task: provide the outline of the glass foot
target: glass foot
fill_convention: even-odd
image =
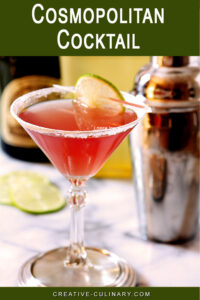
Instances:
[[[104,287],[108,286],[112,287],[129,286],[135,286],[136,282],[136,276],[135,272],[130,265],[127,264],[126,261],[120,258],[107,250],[87,247],[86,249],[88,258],[86,265],[78,266],[66,267],[64,263],[67,249],[63,247],[39,254],[28,260],[21,268],[19,276],[19,286],[46,287],[54,287],[58,286],[69,287],[77,286],[84,287],[97,287],[99,286]]]

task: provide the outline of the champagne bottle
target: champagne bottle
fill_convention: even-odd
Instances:
[[[0,57],[0,85],[1,107],[0,113],[1,115],[1,145],[3,150],[9,155],[15,158],[27,161],[38,162],[44,162],[49,160],[46,157],[28,135],[25,131],[13,117],[10,113],[10,106],[15,99],[26,93],[39,89],[52,86],[52,84],[57,83],[60,77],[59,62],[59,57],[47,57],[32,56],[8,57]]]

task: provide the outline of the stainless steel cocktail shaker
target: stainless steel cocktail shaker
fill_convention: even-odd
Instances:
[[[130,144],[133,161],[133,170],[135,194],[137,201],[140,224],[140,228],[144,237],[161,242],[178,242],[185,241],[192,238],[196,233],[198,222],[198,214],[199,194],[200,184],[199,180],[200,170],[200,116],[199,111],[200,89],[200,84],[197,79],[200,71],[198,64],[198,60],[191,57],[181,56],[176,57],[170,56],[164,56],[160,57],[153,57],[152,62],[142,69],[137,76],[135,82],[134,94],[148,103],[153,112],[147,114],[143,122],[131,133],[130,140]]]

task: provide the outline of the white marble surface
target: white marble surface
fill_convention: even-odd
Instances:
[[[198,236],[192,241],[182,245],[172,245],[153,243],[148,241],[144,241],[139,238],[136,213],[136,208],[134,203],[132,182],[129,180],[107,180],[93,179],[88,182],[87,188],[89,195],[89,202],[85,210],[85,237],[86,245],[106,248],[125,258],[135,267],[138,275],[138,286],[200,286],[200,245]],[[17,274],[20,266],[25,260],[39,252],[67,244],[69,219],[69,209],[67,206],[59,212],[51,214],[37,216],[24,213],[13,207],[0,205],[0,286],[17,286]],[[27,163],[12,159],[0,151],[0,175],[15,170],[28,170],[37,171],[45,174],[62,189],[62,193],[66,194],[69,185],[66,181],[51,165],[47,165]]]

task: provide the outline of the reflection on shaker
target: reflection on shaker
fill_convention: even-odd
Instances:
[[[166,186],[166,172],[167,164],[166,159],[162,156],[158,154],[152,154],[150,157],[150,170],[152,171],[150,175],[150,185],[151,193],[152,197],[155,202],[162,202],[164,198]]]

